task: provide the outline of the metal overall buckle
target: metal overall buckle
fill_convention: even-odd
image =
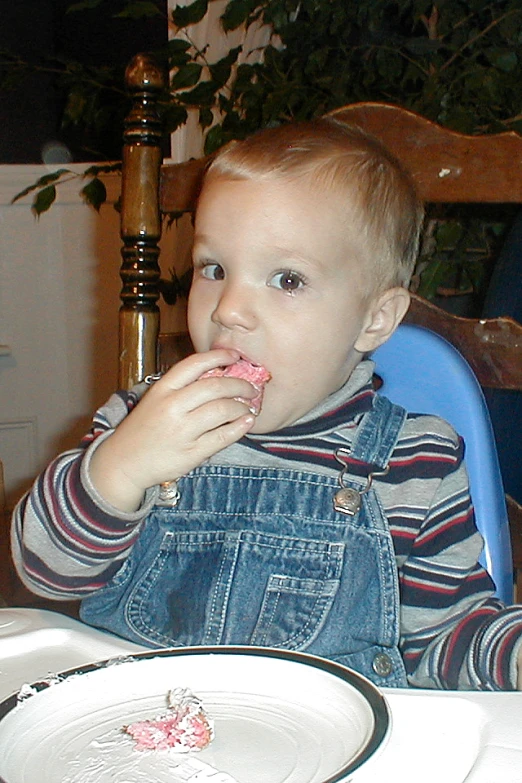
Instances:
[[[344,485],[344,479],[345,475],[348,471],[348,465],[342,457],[350,457],[350,449],[339,448],[335,451],[334,455],[337,460],[343,467],[339,474],[338,481],[340,488],[335,494],[333,498],[333,504],[335,511],[345,514],[349,516],[353,516],[359,512],[362,500],[361,499],[362,495],[368,492],[372,484],[374,477],[387,475],[389,468],[388,464],[383,470],[370,472],[367,477],[366,484],[362,489],[358,490]]]

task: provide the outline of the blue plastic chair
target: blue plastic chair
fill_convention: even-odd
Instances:
[[[498,597],[509,605],[513,602],[513,570],[510,535],[503,485],[492,426],[482,390],[470,366],[454,346],[443,338],[426,328],[409,324],[402,324],[388,341],[374,352],[372,357],[376,364],[376,373],[383,380],[382,393],[411,412],[435,414],[447,420],[465,440],[465,461],[469,476],[471,496],[474,504],[477,526],[484,539],[484,549],[480,560],[494,580]]]

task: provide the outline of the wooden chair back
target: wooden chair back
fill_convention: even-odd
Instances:
[[[191,348],[187,336],[160,335],[158,308],[160,271],[158,261],[162,213],[180,213],[194,210],[207,159],[203,158],[172,165],[161,165],[161,127],[156,107],[163,83],[162,72],[147,56],[139,55],[127,69],[127,87],[133,98],[133,107],[127,120],[124,138],[122,200],[122,305],[120,313],[120,385],[126,387],[170,364]],[[383,103],[359,103],[338,109],[330,114],[339,120],[358,125],[380,139],[411,173],[421,198],[430,203],[522,203],[522,137],[514,133],[483,136],[464,135],[444,128],[406,109]],[[522,325],[509,318],[471,319],[454,316],[414,295],[406,321],[428,327],[453,343],[467,359],[483,387],[522,390]],[[515,565],[522,575],[522,508],[508,498]]]
[[[342,121],[360,126],[380,139],[411,173],[420,196],[425,203],[522,203],[522,137],[515,133],[480,136],[464,135],[440,126],[410,111],[394,105],[375,103],[359,103],[336,110],[330,114]],[[461,318],[448,313],[419,297],[414,297],[406,321],[423,325],[442,335],[456,346],[469,362],[482,386],[489,388],[522,389],[522,326],[510,318],[482,319]]]

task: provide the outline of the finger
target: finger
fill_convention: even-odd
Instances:
[[[193,413],[203,406],[225,400],[231,401],[241,398],[248,400],[255,398],[258,393],[249,382],[238,378],[219,376],[196,381],[179,389],[151,388],[148,393],[149,399],[140,403],[143,409],[154,410],[156,416],[175,417],[184,417]]]
[[[214,349],[214,350],[202,353],[195,353],[172,366],[158,383],[164,385],[168,385],[172,388],[180,388],[193,382],[206,372],[212,370],[235,363],[240,358],[240,354],[236,351],[225,349]]]
[[[158,431],[158,437],[172,437],[184,443],[195,443],[207,432],[237,419],[251,412],[247,400],[243,401],[239,398],[243,389],[242,385],[225,383],[220,385],[232,387],[228,395],[219,397],[214,394],[210,395],[207,389],[199,389],[200,384],[196,383],[184,389],[165,395],[146,406],[142,403],[132,412],[134,429],[139,431],[143,428],[149,431]],[[218,378],[210,380],[223,381],[238,380],[227,378]],[[254,388],[245,382],[248,394]],[[171,401],[170,396],[176,396]]]
[[[252,427],[255,421],[255,416],[249,412],[243,404],[231,401],[231,405],[223,409],[222,414],[217,418],[211,415],[194,414],[184,422],[184,447],[180,450],[176,450],[165,465],[165,473],[163,478],[155,477],[154,483],[163,480],[167,480],[173,476],[185,475],[193,469],[221,450],[241,439]]]
[[[255,422],[255,417],[251,412],[234,420],[208,431],[198,439],[197,450],[200,456],[199,464],[210,457],[241,439],[251,429]]]
[[[209,402],[202,405],[185,417],[184,427],[186,428],[187,434],[192,440],[196,441],[207,433],[233,422],[247,415],[253,415],[248,406],[248,402],[237,398],[230,398],[213,399]]]

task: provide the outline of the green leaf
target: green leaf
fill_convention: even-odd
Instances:
[[[215,63],[209,66],[210,76],[215,83],[217,89],[218,89],[226,84],[230,77],[232,65],[236,62],[239,55],[242,50],[241,45],[230,50],[228,54]]]
[[[111,164],[96,165],[96,164],[89,167],[82,173],[82,177],[94,177],[100,174],[119,172],[121,172],[122,168],[122,164],[119,160],[118,162]]]
[[[56,198],[56,188],[53,184],[48,186],[39,191],[34,200],[32,206],[32,210],[36,215],[38,217],[44,212],[48,210],[54,202]]]
[[[173,76],[171,80],[170,86],[173,91],[180,89],[185,89],[193,86],[197,84],[201,75],[203,66],[198,63],[192,62],[180,67]]]
[[[444,46],[444,42],[439,39],[431,39],[424,37],[420,38],[411,38],[405,41],[404,46],[405,50],[416,56],[423,56],[431,54],[438,51],[440,48]],[[399,47],[396,52],[399,54]]]
[[[88,98],[85,89],[83,85],[79,85],[70,87],[66,105],[64,109],[64,116],[70,123],[77,123],[86,119],[86,114],[88,110]]]
[[[397,52],[379,51],[377,53],[376,60],[377,70],[380,76],[387,79],[398,79],[403,71],[404,61]]]
[[[51,183],[56,181],[66,174],[72,174],[71,170],[67,169],[59,169],[44,175],[38,179],[36,185],[39,187],[44,186]]]
[[[99,212],[100,206],[106,201],[107,195],[106,188],[103,182],[98,177],[94,177],[89,183],[82,188],[80,192],[82,197],[86,203],[92,206],[95,210]]]
[[[170,134],[187,121],[188,114],[185,108],[176,104],[172,104],[162,113],[162,121],[165,132]]]
[[[215,84],[211,81],[205,81],[197,85],[193,90],[178,94],[179,100],[188,105],[204,107],[213,105],[215,98]]]
[[[78,2],[71,5],[66,9],[66,14],[79,11],[90,10],[98,7],[103,2],[106,0],[83,0],[80,2]]]
[[[191,61],[191,57],[189,50],[191,46],[189,42],[178,39],[172,39],[168,42],[167,51],[170,69],[177,67],[183,66]]]
[[[307,73],[311,75],[315,73],[324,74],[324,69],[328,60],[330,50],[330,46],[321,47],[310,53],[306,66]]]
[[[169,40],[167,46],[167,50],[169,54],[174,55],[180,52],[187,52],[191,45],[189,42],[179,38],[174,38]]]
[[[224,12],[221,17],[221,24],[224,31],[227,32],[236,29],[245,23],[257,4],[256,0],[230,0],[226,7]]]
[[[204,153],[207,155],[212,153],[222,146],[225,140],[222,125],[216,125],[208,131],[205,138],[204,147]]]
[[[264,55],[265,63],[268,70],[273,70],[277,73],[283,66],[283,53],[270,44],[265,49]]]
[[[20,192],[14,196],[11,202],[13,204],[17,201],[35,190],[41,189],[50,183],[54,182],[61,178],[65,174],[73,174],[69,169],[60,169],[56,171],[45,175],[41,177],[35,182],[25,188]]]
[[[500,53],[494,58],[493,63],[498,69],[505,73],[509,73],[515,70],[517,66],[519,61],[517,55],[515,51],[504,51],[506,52]]]
[[[172,12],[172,18],[174,25],[178,28],[184,28],[192,24],[196,24],[204,17],[207,12],[208,6],[208,0],[194,0],[194,2],[187,6],[181,6],[177,5]]]
[[[199,114],[199,125],[204,129],[211,126],[213,121],[213,111],[209,108],[201,108]]]
[[[251,84],[255,77],[256,73],[256,68],[254,65],[246,63],[241,63],[237,69],[234,85],[234,89],[239,92],[243,92],[251,87]]]
[[[422,296],[431,299],[436,295],[439,287],[446,277],[448,269],[448,265],[447,261],[436,260],[432,260],[421,274],[419,287],[417,293]]]
[[[128,7],[119,13],[114,15],[115,18],[128,18],[132,19],[149,18],[154,16],[161,15],[160,9],[152,2],[145,0],[136,0],[136,1],[127,6]]]
[[[463,232],[463,225],[457,221],[447,220],[449,221],[442,221],[437,227],[435,233],[436,244],[439,249],[450,249],[454,248],[462,236]]]

